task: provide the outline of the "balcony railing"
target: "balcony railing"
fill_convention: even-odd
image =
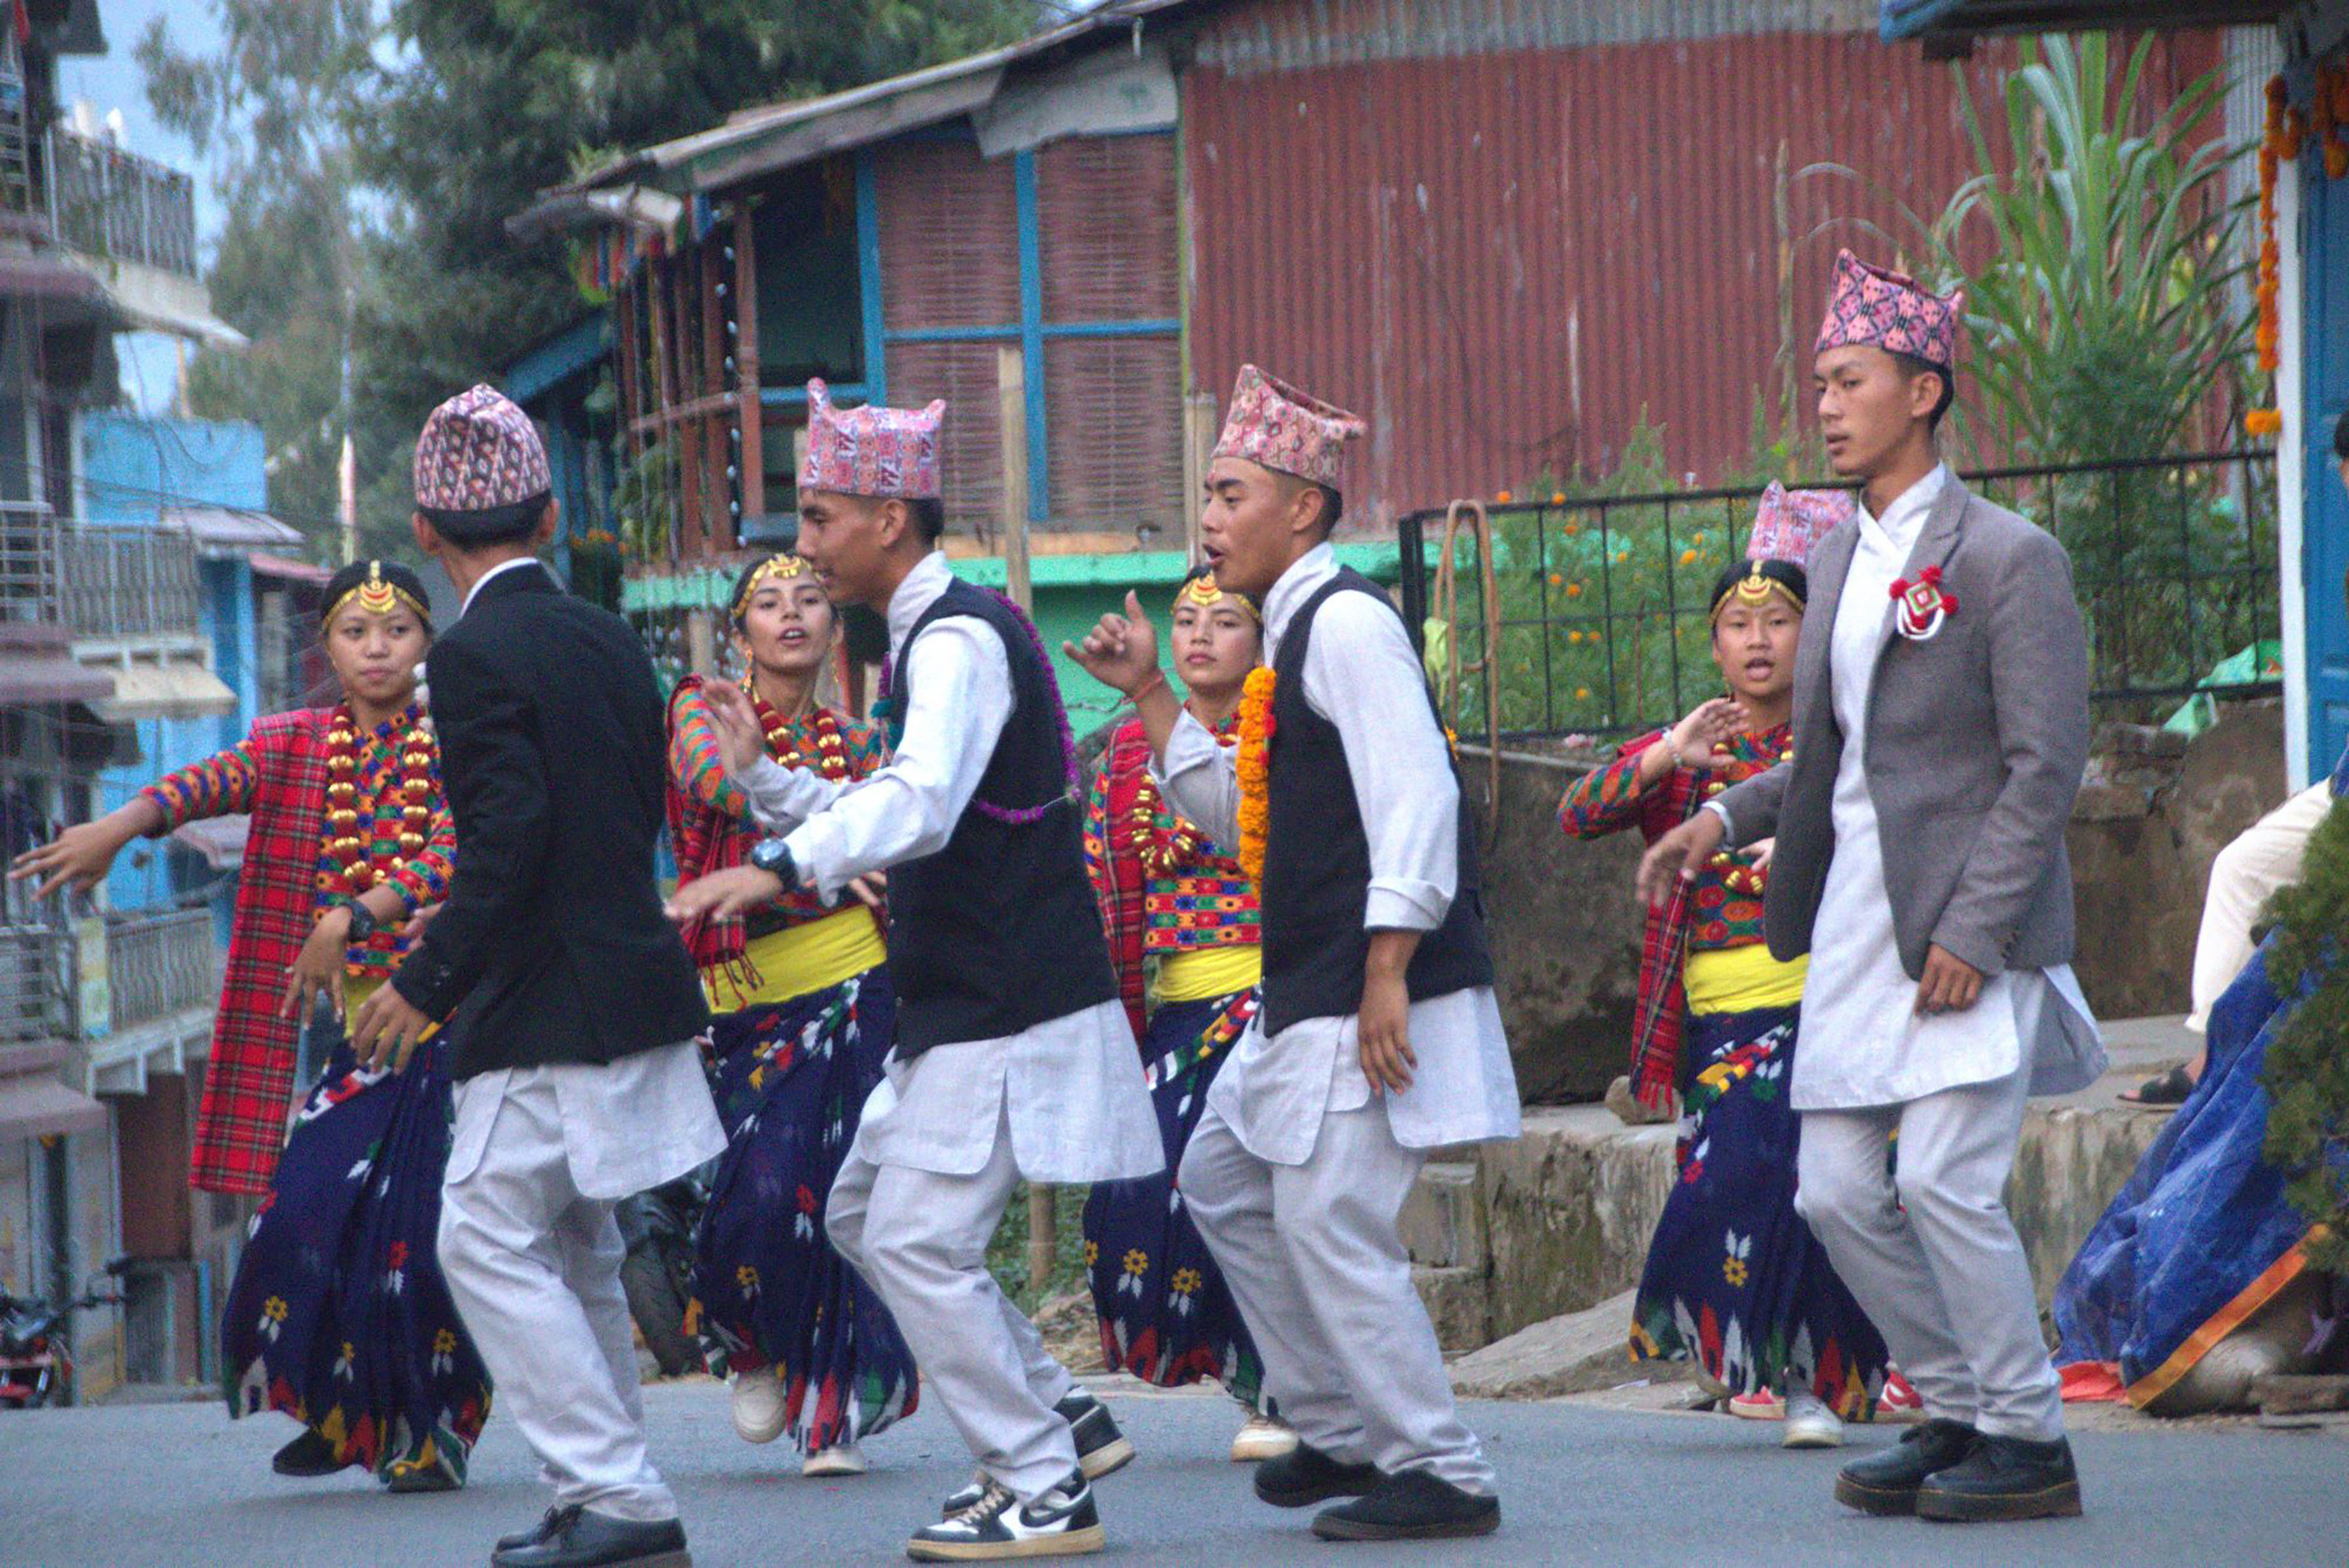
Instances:
[[[195,633],[202,627],[200,578],[195,546],[188,536],[140,528],[97,528],[62,523],[38,504],[0,503],[0,618],[66,627],[77,638],[138,638]]]
[[[50,223],[57,242],[90,254],[146,265],[191,278],[199,275],[195,235],[193,184],[190,176],[160,162],[80,135],[57,124],[46,134],[44,148]]]
[[[88,1036],[101,1022],[105,1033],[117,1036],[216,1002],[217,977],[211,913],[196,910],[107,916],[105,938],[109,1016],[102,1020],[83,1017],[74,932],[57,924],[26,923],[0,927],[0,1043]]]
[[[212,918],[206,909],[109,917],[106,942],[111,1032],[119,1033],[213,1002],[217,995]]]

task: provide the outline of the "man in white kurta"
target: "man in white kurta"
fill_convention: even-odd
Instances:
[[[1516,1136],[1520,1118],[1515,1079],[1483,946],[1481,903],[1454,904],[1463,881],[1460,786],[1402,621],[1374,587],[1340,568],[1326,536],[1339,511],[1339,456],[1361,421],[1246,366],[1209,472],[1203,531],[1220,586],[1261,597],[1267,661],[1279,688],[1261,717],[1289,712],[1265,804],[1277,839],[1285,800],[1341,799],[1328,838],[1269,847],[1260,890],[1267,945],[1266,1004],[1216,1077],[1178,1173],[1181,1195],[1228,1282],[1265,1359],[1267,1385],[1300,1447],[1258,1469],[1257,1497],[1285,1508],[1351,1498],[1314,1520],[1315,1532],[1337,1540],[1404,1540],[1485,1534],[1499,1524],[1495,1475],[1460,1416],[1396,1226],[1400,1210],[1433,1147]],[[1156,669],[1154,635],[1131,598],[1128,617],[1108,616],[1072,654],[1133,699],[1157,751],[1154,770],[1172,807],[1248,859],[1236,754],[1174,703]],[[1347,953],[1367,938],[1371,955],[1300,977],[1281,950],[1300,930]],[[1311,861],[1367,866],[1366,884],[1340,887]],[[1358,906],[1359,932],[1318,923]],[[1392,961],[1399,951],[1411,971],[1399,992]],[[1325,773],[1295,772],[1309,754]]]
[[[986,1249],[1019,1182],[1070,1184],[1148,1176],[1164,1168],[1158,1128],[1082,864],[1073,766],[1049,666],[1023,617],[956,580],[935,541],[942,526],[936,438],[943,403],[922,411],[835,409],[812,382],[810,447],[801,468],[802,550],[833,596],[885,610],[902,725],[888,765],[850,784],[781,767],[737,732],[727,755],[770,838],[742,872],[721,872],[679,889],[673,916],[736,913],[791,885],[835,899],[859,877],[891,868],[891,971],[899,994],[898,1041],[824,1205],[826,1234],[888,1305],[927,1386],[978,1459],[980,1475],[906,1544],[916,1560],[968,1560],[1100,1551],[1104,1537],[1088,1481],[1128,1462],[1134,1452],[1105,1409],[1053,1359],[986,1268]],[[721,707],[719,728],[741,731],[742,714]]]

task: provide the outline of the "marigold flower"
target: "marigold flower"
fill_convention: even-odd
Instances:
[[[1578,582],[1567,586],[1566,594],[1569,598],[1579,597],[1583,591],[1583,586]]]
[[[1511,504],[1513,499],[1512,493],[1508,489],[1499,491],[1495,498],[1496,504],[1506,505]]]
[[[1680,556],[1680,565],[1686,566],[1694,564],[1697,559],[1697,552],[1693,549],[1685,549]]]

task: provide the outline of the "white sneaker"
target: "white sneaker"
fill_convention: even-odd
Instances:
[[[916,1533],[906,1543],[907,1555],[916,1561],[974,1561],[1082,1554],[1102,1551],[1105,1538],[1088,1483],[1081,1471],[1072,1471],[1068,1478],[1026,1505],[1000,1485],[990,1483],[974,1505]]]
[[[1231,1445],[1230,1459],[1235,1463],[1257,1463],[1288,1455],[1297,1449],[1299,1440],[1294,1430],[1282,1422],[1262,1416],[1251,1417],[1239,1430]]]
[[[857,1476],[867,1473],[869,1467],[857,1444],[852,1441],[833,1446],[808,1456],[802,1465],[802,1476],[812,1478]]]
[[[763,1445],[780,1438],[788,1422],[783,1385],[774,1368],[771,1366],[736,1375],[732,1381],[731,1409],[733,1423],[740,1438],[748,1442]]]
[[[1843,1422],[1811,1389],[1800,1388],[1791,1391],[1785,1402],[1785,1427],[1781,1446],[1789,1449],[1823,1449],[1841,1447],[1843,1440]]]

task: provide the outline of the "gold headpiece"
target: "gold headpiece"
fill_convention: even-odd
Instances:
[[[344,607],[355,601],[363,611],[378,615],[391,613],[403,600],[429,624],[430,608],[405,590],[384,577],[381,560],[369,560],[367,576],[340,597],[327,611],[324,619],[330,620]]]
[[[1262,618],[1258,607],[1246,595],[1220,587],[1212,573],[1205,573],[1186,580],[1178,591],[1174,602],[1176,608],[1186,603],[1209,608],[1227,599],[1260,626]]]
[[[812,573],[812,566],[796,554],[786,552],[771,556],[759,565],[745,580],[731,609],[732,618],[738,622],[743,619],[758,590],[769,582],[786,582]]]
[[[1710,619],[1716,622],[1723,610],[1733,602],[1750,607],[1760,607],[1775,594],[1782,595],[1798,610],[1805,608],[1804,596],[1791,584],[1764,573],[1764,558],[1749,560],[1747,572],[1718,597],[1712,607]]]

